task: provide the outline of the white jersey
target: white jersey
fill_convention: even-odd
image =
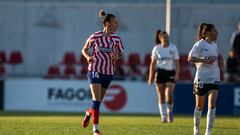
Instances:
[[[175,69],[175,60],[179,60],[179,55],[176,45],[175,45],[171,43],[170,42],[168,47],[162,47],[162,45],[160,44],[156,45],[153,49],[152,52],[152,56],[150,57],[154,60],[157,60],[157,68],[162,69],[168,70],[172,70]]]
[[[216,43],[210,43],[212,44],[207,43],[204,39],[199,40],[201,41],[196,42],[189,54],[189,57],[194,57],[204,59],[211,58],[215,59],[215,63],[214,61],[213,64],[208,64],[200,62],[195,62],[196,68],[197,68],[195,76],[194,83],[220,83],[220,72],[218,64],[218,58],[219,52]]]

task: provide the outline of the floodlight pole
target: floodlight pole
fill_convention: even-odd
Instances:
[[[170,31],[171,25],[171,0],[166,0],[166,31],[170,36],[171,33],[171,29]]]

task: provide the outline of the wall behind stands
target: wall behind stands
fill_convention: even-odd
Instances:
[[[88,108],[91,103],[91,99],[89,87],[87,81],[73,80],[55,80],[33,79],[6,79],[4,87],[4,110],[9,111],[49,111],[72,112],[84,112],[86,108]],[[156,90],[154,85],[149,86],[147,83],[135,82],[125,82],[113,81],[110,86],[102,103],[101,110],[103,112],[130,113],[135,113],[158,114],[158,102]],[[217,104],[217,114],[232,115],[240,115],[240,85],[231,85],[223,84],[221,87]],[[175,98],[174,108],[174,112],[180,114],[192,114],[195,104],[194,96],[192,93],[192,84],[177,84],[176,86],[174,98]],[[207,102],[205,105],[204,113],[206,113]]]
[[[87,37],[92,33],[102,29],[99,17],[97,12],[101,9],[114,14],[118,17],[120,27],[118,33],[122,38],[125,48],[127,54],[131,52],[139,52],[143,58],[145,53],[150,53],[154,45],[154,35],[156,30],[160,28],[165,29],[165,7],[164,3],[134,4],[129,3],[125,4],[113,3],[75,3],[41,2],[9,3],[1,2],[0,5],[0,49],[9,52],[16,49],[23,51],[24,61],[24,71],[25,75],[41,75],[45,74],[48,66],[54,64],[58,63],[62,60],[63,54],[67,51],[75,51],[78,57]],[[194,43],[197,25],[203,22],[209,22],[215,24],[220,33],[218,41],[220,52],[226,57],[228,51],[230,47],[229,44],[231,33],[235,30],[237,22],[240,17],[239,13],[240,9],[240,5],[213,4],[209,5],[205,4],[189,4],[185,5],[177,4],[173,4],[172,11],[172,27],[171,40],[178,46],[180,53],[188,53]]]

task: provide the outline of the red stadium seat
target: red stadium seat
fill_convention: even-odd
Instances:
[[[80,78],[83,79],[87,79],[88,67],[87,66],[83,66],[80,70]]]
[[[80,57],[78,64],[83,65],[87,65],[88,63],[86,58],[81,54]]]
[[[186,54],[181,54],[180,57],[180,61],[179,59],[180,63],[180,67],[187,67],[191,64],[188,62],[188,55]]]
[[[145,66],[149,66],[151,62],[151,54],[149,53],[147,54],[145,54],[144,59],[144,64]]]
[[[77,75],[75,66],[66,66],[64,70],[64,78],[70,78],[78,76]]]
[[[48,73],[46,77],[47,78],[55,78],[60,77],[60,68],[59,67],[54,65],[55,66],[50,66],[48,69]]]
[[[141,64],[140,55],[137,53],[133,53],[129,54],[128,60],[128,64],[129,66],[132,65],[140,65]]]
[[[12,52],[11,52],[10,56],[9,63],[13,65],[21,64],[23,61],[22,55],[20,51],[14,51]]]
[[[3,63],[4,63],[8,60],[6,60],[6,55],[4,51],[0,50],[0,64]]]
[[[180,71],[179,78],[180,81],[188,81],[192,80],[192,76],[190,70],[186,68],[187,69],[183,69]]]
[[[64,58],[62,63],[66,65],[72,65],[76,64],[76,57],[74,52],[67,52],[64,54]]]
[[[125,65],[125,60],[123,55],[122,58],[123,59],[117,60],[115,64],[118,65]]]
[[[0,77],[2,77],[6,74],[6,70],[4,65],[0,65]]]

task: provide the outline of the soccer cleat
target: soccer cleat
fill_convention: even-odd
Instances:
[[[91,119],[91,114],[88,108],[85,113],[84,119],[83,119],[82,123],[82,127],[85,128],[89,125],[90,117]]]
[[[194,127],[194,135],[200,135],[200,129],[198,127]]]
[[[103,135],[98,131],[100,130],[95,130],[93,133],[93,135]]]
[[[161,123],[162,122],[163,123],[167,123],[167,118],[166,117],[162,117]]]
[[[168,112],[167,117],[167,122],[168,122],[172,123],[174,119],[173,116],[173,112],[171,111],[172,112]]]

